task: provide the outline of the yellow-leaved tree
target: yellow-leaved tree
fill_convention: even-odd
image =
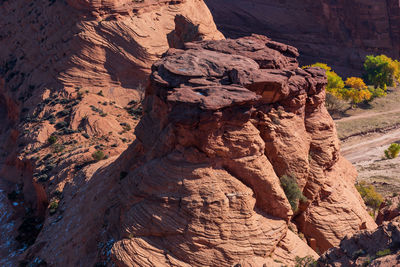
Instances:
[[[371,99],[371,93],[368,89],[367,85],[365,83],[361,78],[355,77],[350,77],[345,81],[345,85],[349,88],[347,90],[343,90],[343,91],[342,95],[344,99],[349,100],[353,106],[365,100],[367,100]]]

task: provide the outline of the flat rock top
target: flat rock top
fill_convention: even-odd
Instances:
[[[298,53],[296,48],[273,41],[264,36],[254,35],[234,40],[230,39],[213,41],[202,41],[186,43],[184,49],[171,49],[158,61],[153,65],[151,77],[152,87],[151,91],[173,106],[184,103],[188,104],[186,108],[196,106],[202,110],[216,110],[259,100],[265,103],[274,103],[295,95],[306,92],[310,93],[320,91],[326,82],[323,70],[315,69],[303,70],[298,67],[297,59]]]
[[[171,78],[167,74],[173,74],[177,76],[190,77],[215,77],[220,78],[230,70],[235,69],[248,69],[248,71],[253,71],[259,68],[258,64],[253,59],[238,55],[226,55],[216,52],[203,49],[199,50],[195,49],[190,49],[185,51],[181,50],[172,50],[160,61],[155,64],[155,66],[164,80],[171,83]],[[171,85],[175,87],[173,83]]]
[[[242,87],[236,86],[225,86],[221,85],[221,86],[188,87],[177,88],[170,92],[167,98],[169,103],[185,103],[190,105],[194,105],[198,107],[203,110],[216,110],[236,105],[240,105],[248,103],[255,101],[259,98],[255,93],[248,90]]]

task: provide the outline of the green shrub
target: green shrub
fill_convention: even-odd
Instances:
[[[57,210],[59,205],[58,201],[54,200],[51,203],[50,201],[49,207],[49,211],[50,215],[54,215],[52,214],[56,213]]]
[[[373,87],[375,86],[368,86],[368,90],[370,91],[371,95],[371,99],[382,97],[387,95],[387,94],[386,90],[382,89],[378,87],[378,88]]]
[[[377,258],[386,256],[390,254],[391,254],[391,250],[389,249],[383,249],[385,250],[378,251],[376,254],[376,256]]]
[[[55,144],[57,140],[57,137],[52,135],[52,136],[49,137],[48,140],[47,140],[49,144]]]
[[[97,162],[104,159],[105,157],[104,152],[100,150],[95,151],[92,155],[92,156],[96,162]]]
[[[65,146],[61,144],[53,144],[53,152],[56,153],[61,153],[65,148]]]
[[[372,185],[368,185],[364,182],[361,182],[356,185],[356,188],[360,194],[364,201],[367,206],[371,207],[374,211],[378,210],[380,206],[383,201],[383,197],[378,193]]]
[[[296,255],[295,262],[295,267],[310,267],[317,266],[317,262],[310,256],[301,257],[297,256]]]
[[[292,210],[296,212],[298,208],[298,201],[306,201],[307,199],[303,194],[298,185],[295,178],[287,175],[283,175],[280,179],[280,181],[281,185],[290,204],[292,208]]]
[[[394,86],[396,81],[398,81],[400,77],[400,63],[396,60],[394,60],[384,55],[375,56],[371,55],[367,55],[364,64],[365,78],[369,84],[374,85],[375,88],[380,88],[386,91],[387,86]]]
[[[400,152],[400,144],[394,143],[393,143],[384,151],[386,159],[392,159],[398,157],[398,156]]]

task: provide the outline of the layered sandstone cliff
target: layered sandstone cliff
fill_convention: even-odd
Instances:
[[[297,253],[307,253],[305,243],[302,250],[292,252],[285,244],[287,238],[294,239],[290,242],[303,243],[288,228],[288,221],[294,222],[315,250],[322,252],[339,243],[342,238],[363,228],[373,229],[376,225],[366,211],[361,199],[354,187],[355,172],[349,163],[340,156],[334,125],[324,106],[326,79],[322,70],[312,68],[304,70],[298,68],[296,58],[299,53],[292,47],[274,42],[263,36],[253,36],[236,40],[210,41],[186,44],[184,50],[171,50],[154,66],[144,105],[144,115],[136,129],[137,138],[131,149],[128,162],[122,163],[130,174],[121,182],[120,240],[115,243],[112,250],[113,259],[121,266],[145,266],[170,264],[180,266],[230,266],[238,263],[257,266],[273,264],[272,259],[292,264]],[[278,179],[284,175],[294,176],[308,200],[301,203],[299,210],[293,212]]]
[[[90,266],[96,264],[114,264],[121,266],[228,266],[236,264],[258,266],[293,265],[296,256],[317,258],[317,253],[339,244],[343,237],[364,228],[373,229],[375,225],[353,186],[355,173],[350,164],[340,156],[334,125],[324,106],[324,89],[326,79],[322,70],[312,68],[304,70],[298,68],[296,49],[261,36],[254,36],[236,40],[210,41],[187,43],[183,50],[172,49],[154,65],[144,104],[144,114],[135,130],[136,140],[122,155],[75,169],[62,188],[58,208],[52,216],[47,213],[40,233],[34,243],[19,257],[29,262],[39,260],[51,266]],[[294,212],[280,184],[280,179],[285,174],[295,178],[307,200],[301,202],[298,210]],[[69,162],[77,159],[72,156]]]
[[[117,157],[134,139],[133,130],[141,113],[139,102],[149,75],[151,64],[156,60],[170,47],[180,47],[184,41],[224,38],[217,30],[210,13],[203,1],[196,0],[176,1],[98,1],[73,0],[61,1],[0,1],[0,120],[0,167],[1,213],[8,214],[3,225],[14,226],[1,229],[2,240],[20,239],[21,245],[9,242],[0,245],[1,266],[16,266],[15,256],[19,256],[32,242],[43,225],[43,219],[48,216],[47,204],[61,201],[63,190],[76,182],[79,170],[88,165],[99,167],[103,164],[93,164],[92,153],[101,149],[106,157]],[[51,145],[47,139],[51,136],[56,136],[56,143]]]
[[[395,0],[376,1],[372,0],[337,1],[319,0],[292,1],[270,0],[266,1],[256,0],[205,0],[213,14],[218,28],[228,37],[237,37],[255,33],[264,34],[276,40],[293,45],[300,50],[300,62],[304,65],[313,63],[318,61],[327,63],[344,76],[359,75],[361,70],[365,55],[382,53],[397,59],[400,57],[400,6],[399,1]]]
[[[95,260],[112,261],[121,266],[187,266],[228,266],[234,264],[293,264],[295,256],[317,255],[288,227],[289,220],[294,222],[309,244],[321,252],[339,243],[342,238],[361,229],[376,227],[353,186],[355,174],[350,164],[340,157],[333,123],[323,106],[325,78],[322,70],[314,69],[301,70],[297,68],[296,49],[267,39],[261,35],[241,39],[187,44],[184,50],[170,50],[163,59],[154,65],[150,85],[147,89],[143,116],[136,130],[137,139],[124,154],[108,167],[93,173],[88,168],[86,176],[91,176],[90,181],[74,197],[64,201],[63,221],[46,225],[37,242],[47,244],[36,254],[55,264],[64,262],[82,264]],[[294,176],[308,200],[302,203],[294,215],[278,179],[285,174]],[[51,233],[60,233],[66,228],[77,234],[73,243],[49,237]],[[102,251],[82,259],[78,251],[92,251],[97,243]],[[73,230],[65,226],[67,222],[71,225],[79,225]],[[57,252],[58,257],[54,259],[47,256]]]
[[[324,106],[326,77],[321,69],[298,69],[297,49],[259,35],[235,40],[200,41],[204,39],[222,40],[203,1],[71,1],[42,2],[1,1],[1,44],[7,49],[1,50],[0,111],[1,178],[0,207],[4,212],[1,240],[7,240],[6,246],[0,246],[3,265],[30,264],[46,264],[50,266],[101,266],[114,264],[122,266],[229,266],[236,263],[256,266],[293,265],[296,256],[317,258],[316,254],[338,244],[346,234],[376,227],[353,186],[356,173],[353,167],[341,156],[333,122]],[[294,212],[280,184],[280,178],[285,175],[293,177],[306,197]],[[139,84],[145,81],[153,61],[169,48],[181,48],[169,50],[153,67],[143,106],[143,115],[133,135],[141,111]],[[96,162],[91,155],[96,151],[102,151],[106,158]],[[50,144],[48,136],[56,136],[56,143]]]

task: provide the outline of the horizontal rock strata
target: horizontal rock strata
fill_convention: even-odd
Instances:
[[[122,181],[120,199],[122,204],[120,239],[112,248],[112,259],[120,266],[138,265],[143,266],[171,265],[179,266],[230,266],[238,263],[258,266],[276,264],[273,260],[293,264],[295,256],[317,255],[300,238],[288,229],[289,220],[295,222],[310,244],[317,244],[313,249],[323,251],[339,243],[341,238],[362,228],[374,228],[375,224],[367,212],[353,184],[356,173],[351,165],[340,156],[338,140],[333,122],[324,106],[326,79],[323,70],[314,68],[299,70],[296,59],[298,55],[296,48],[274,42],[263,36],[256,35],[235,40],[205,41],[186,44],[183,50],[171,49],[152,67],[151,84],[147,87],[144,105],[144,115],[136,129],[137,140],[121,159],[123,166],[130,167],[129,175]],[[293,212],[278,179],[284,175],[294,177],[308,200],[300,203],[300,209]],[[294,246],[302,249],[291,251]]]

